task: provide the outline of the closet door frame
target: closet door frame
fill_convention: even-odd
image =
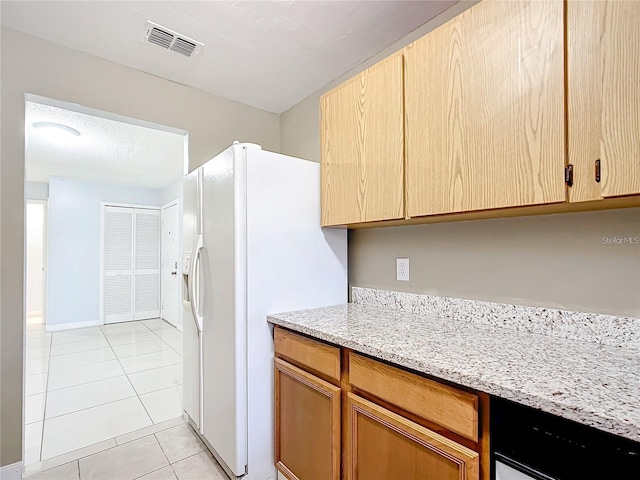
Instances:
[[[105,207],[121,207],[134,209],[156,210],[160,216],[162,206],[110,202],[100,202],[100,272],[99,305],[99,318],[100,324],[105,325],[104,300],[104,288],[105,266],[104,262],[105,258],[105,244],[104,240],[105,230]],[[133,212],[133,217],[134,227],[132,233],[132,243],[134,247],[132,251],[132,308],[132,317],[130,321],[134,321],[135,309],[135,217],[135,212]],[[161,246],[159,241],[159,252],[158,250],[159,259],[161,259]],[[159,273],[158,277],[159,289],[160,287],[160,279],[161,275]],[[121,322],[111,322],[114,323],[123,323]]]

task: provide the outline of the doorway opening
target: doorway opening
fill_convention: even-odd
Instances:
[[[173,278],[180,278],[182,241],[182,181],[187,163],[188,132],[34,95],[25,96],[25,157],[26,171],[25,210],[27,230],[25,248],[27,258],[25,275],[26,323],[24,423],[24,462],[26,474],[55,466],[56,460],[65,461],[96,445],[107,444],[143,428],[150,431],[182,420],[182,289],[171,285]],[[167,231],[162,230],[162,217],[167,219]],[[163,272],[164,258],[171,269]]]
[[[26,229],[25,236],[26,246],[25,250],[26,258],[26,305],[27,325],[41,325],[45,323],[46,307],[46,244],[47,200],[27,200],[26,209]]]

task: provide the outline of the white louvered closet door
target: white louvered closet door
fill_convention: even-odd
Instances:
[[[134,247],[133,241],[134,221],[133,209],[129,208],[106,206],[104,213],[103,251],[104,255],[103,304],[104,323],[122,322],[133,319],[134,289],[133,255]]]
[[[134,304],[133,319],[136,320],[160,317],[160,210],[140,209],[135,209],[134,216],[135,220],[134,263]]]

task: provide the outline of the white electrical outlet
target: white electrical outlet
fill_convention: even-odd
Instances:
[[[396,279],[399,281],[409,281],[409,258],[396,258]]]

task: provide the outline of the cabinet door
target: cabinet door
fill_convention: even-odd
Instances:
[[[348,393],[348,453],[347,466],[349,480],[385,480],[392,479],[415,480],[435,479],[440,480],[479,480],[479,454],[444,437],[360,397]]]
[[[571,0],[567,2],[568,48],[568,146],[569,162],[574,165],[574,186],[569,189],[570,201],[577,202],[640,193],[640,1],[583,1]],[[597,182],[595,176],[595,160],[601,161],[601,182]]]
[[[277,468],[291,480],[340,480],[340,388],[335,386],[285,362],[280,359],[275,359],[275,442],[276,446],[275,459]]]
[[[403,89],[403,67],[401,55],[396,55],[384,60],[324,95],[320,100],[321,128],[321,158],[322,226],[344,225],[362,222],[404,218],[404,190],[403,186],[404,166]]]
[[[539,1],[499,1],[485,0],[406,48],[405,80],[407,171],[407,215],[416,216],[562,202],[567,199],[564,181],[565,153],[564,117],[563,4],[561,0]]]

